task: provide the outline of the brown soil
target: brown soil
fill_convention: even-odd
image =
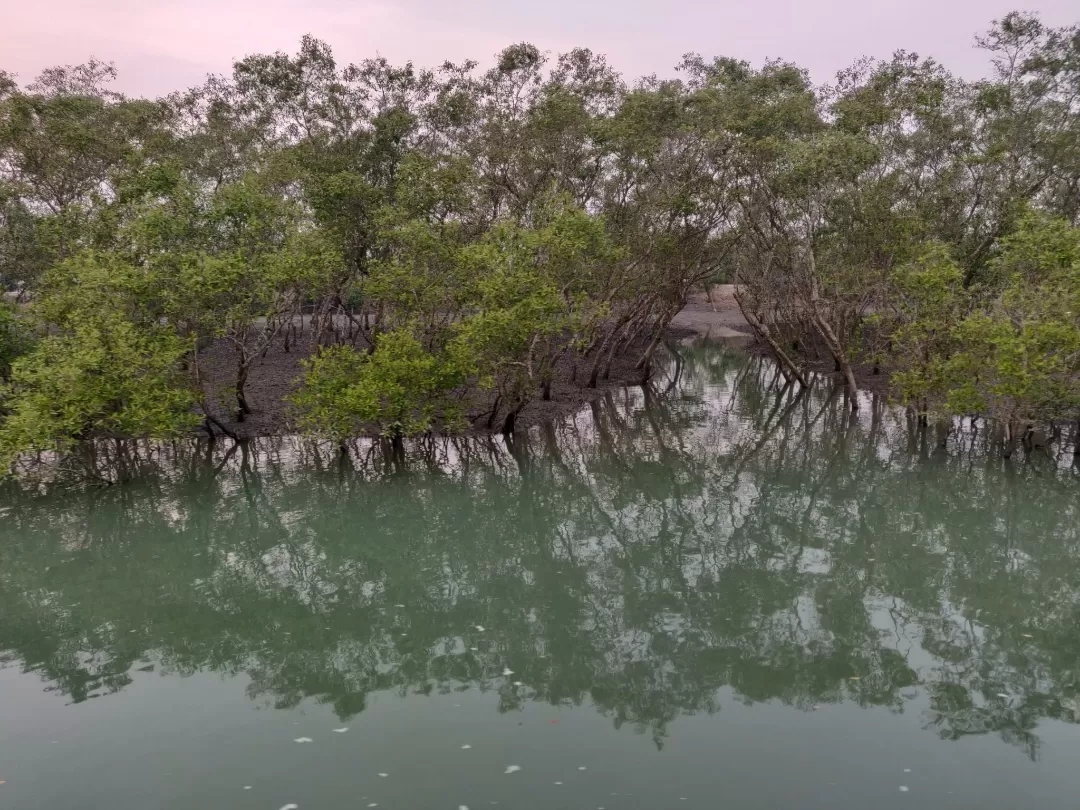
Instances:
[[[311,332],[307,332],[286,352],[281,341],[273,343],[264,356],[255,360],[244,391],[252,412],[246,415],[242,423],[235,420],[237,410],[234,391],[237,358],[234,347],[226,340],[218,340],[204,350],[200,362],[208,403],[215,418],[242,439],[298,432],[295,416],[286,397],[296,388],[303,371],[301,363],[313,349]],[[549,400],[535,399],[529,402],[517,417],[516,428],[521,431],[533,425],[575,413],[608,390],[642,383],[642,372],[634,368],[646,347],[641,344],[631,346],[613,361],[609,377],[600,379],[596,389],[585,388],[593,358],[566,357],[557,366]],[[499,432],[508,409],[501,405],[489,428],[488,417],[495,400],[494,392],[473,392],[466,396],[466,414],[471,424],[470,433]],[[663,351],[658,349],[655,374],[662,375]],[[691,333],[684,329],[673,329],[669,337],[676,339]],[[572,380],[576,364],[579,381]]]
[[[672,328],[684,329],[702,337],[729,340],[740,340],[753,339],[753,333],[734,298],[734,285],[715,285],[711,291],[711,296],[703,292],[691,295],[683,309],[672,321]]]
[[[216,341],[205,350],[201,363],[212,411],[215,417],[237,435],[246,438],[298,432],[287,398],[302,374],[302,362],[312,351],[311,335],[308,331],[286,352],[281,342],[276,343],[253,365],[246,388],[247,398],[252,410],[241,423],[235,422],[236,406],[232,387],[235,375],[236,359],[234,348],[227,341]],[[528,403],[518,416],[516,428],[521,429],[577,412],[584,406],[602,396],[606,390],[640,384],[642,375],[635,367],[644,350],[644,345],[633,345],[614,360],[609,377],[600,381],[594,390],[585,386],[592,360],[578,357],[565,357],[557,368],[549,402],[537,398]],[[681,312],[672,321],[668,336],[671,341],[692,338],[704,338],[731,342],[752,352],[768,353],[767,348],[756,341],[734,298],[734,285],[716,285],[708,296],[703,292],[692,295]],[[487,419],[496,398],[492,392],[473,392],[466,399],[471,433],[489,433],[501,429],[507,409],[501,406],[489,428]],[[888,384],[887,374],[874,374],[872,368],[858,366],[855,370],[860,389],[883,392]],[[812,370],[824,376],[840,378],[826,352],[819,352],[819,359],[810,358],[806,363]],[[658,367],[662,362],[662,352],[658,352]],[[575,364],[579,374],[574,378]]]

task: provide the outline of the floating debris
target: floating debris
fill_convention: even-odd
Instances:
[[[508,668],[504,668],[503,672],[503,676],[509,676],[515,674],[512,670]]]
[[[379,805],[376,803],[370,803],[366,806],[370,808],[374,807],[376,807]]]
[[[853,676],[849,677],[849,680],[856,681],[861,680],[861,676]]]
[[[467,750],[472,748],[473,747],[469,744],[463,744],[461,747],[462,750]]]
[[[904,768],[906,769],[903,769],[905,773],[910,773],[912,769],[908,768]]]
[[[298,810],[299,805],[292,803],[288,804],[284,805],[279,810]]]
[[[475,628],[478,632],[485,632],[485,630],[484,626],[480,625],[476,625]]]
[[[377,776],[384,778],[388,777],[390,775],[387,773],[381,772],[377,774],[379,775]]]
[[[586,766],[579,766],[578,769],[580,771],[584,771],[587,769]]]
[[[340,727],[342,728],[338,728],[332,729],[336,733],[345,733],[350,729],[347,727]]]
[[[512,685],[516,687],[520,687],[524,684],[520,681],[514,681]]]
[[[1033,638],[1033,636],[1032,634],[1024,633],[1021,635],[1026,638]]]
[[[997,693],[997,696],[1004,699],[1009,699],[1010,695],[1006,693]]]
[[[899,787],[899,791],[902,792],[908,792],[910,787],[902,785],[900,786]]]
[[[406,606],[403,604],[396,604],[395,607],[399,608],[403,608]]]
[[[556,785],[561,785],[564,783],[560,781],[557,781],[553,783]]]
[[[503,774],[509,774],[517,772],[522,770],[521,766],[515,765],[508,765],[505,770]]]
[[[294,742],[299,744],[308,743],[312,743],[313,739],[309,737],[299,737],[295,738]]]
[[[243,786],[244,791],[245,790],[251,790],[252,788],[252,786],[250,785],[247,785]]]
[[[458,810],[469,810],[469,808],[465,805],[459,805],[459,806]]]

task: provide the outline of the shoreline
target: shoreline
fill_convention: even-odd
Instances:
[[[235,401],[232,387],[236,361],[233,347],[225,340],[214,341],[203,351],[200,363],[209,406],[214,418],[240,439],[248,439],[299,434],[288,398],[303,372],[302,362],[312,353],[311,334],[306,332],[288,351],[277,341],[251,367],[245,393],[252,410],[241,423],[235,420]],[[572,415],[613,391],[641,384],[642,372],[635,367],[647,345],[647,341],[636,341],[612,359],[610,375],[599,378],[595,389],[575,380],[575,366],[578,375],[587,375],[589,363],[583,363],[580,355],[562,359],[556,366],[549,401],[536,396],[517,415],[515,427],[520,431]],[[479,436],[500,434],[506,409],[501,407],[488,424],[488,418],[496,399],[495,391],[467,391],[462,394],[470,427],[456,435]],[[666,337],[673,342],[700,335],[698,330],[679,324],[671,324]],[[205,428],[201,427],[192,432],[197,436],[207,436]],[[366,431],[357,437],[378,435],[373,431]],[[443,435],[436,425],[432,433]]]
[[[212,416],[240,439],[248,439],[299,434],[288,399],[303,371],[302,363],[312,352],[310,332],[296,339],[288,352],[276,341],[251,369],[245,393],[253,411],[241,422],[236,422],[232,386],[236,360],[228,341],[214,341],[204,351],[201,363]],[[610,374],[591,389],[575,379],[575,366],[586,366],[581,357],[565,358],[557,365],[550,400],[533,398],[518,415],[515,426],[521,430],[570,416],[612,391],[641,384],[641,372],[634,368],[645,347],[643,342],[636,342],[613,359]],[[758,341],[734,298],[734,285],[715,285],[708,296],[703,292],[693,293],[667,328],[666,339],[673,343],[702,340],[713,340],[730,344],[749,353],[770,356],[767,348]],[[467,418],[471,425],[459,435],[480,436],[500,434],[504,409],[486,422],[496,398],[493,391],[464,392]],[[882,393],[888,385],[888,374],[873,375],[871,367],[854,368],[861,392]],[[832,380],[838,376],[827,359],[806,362],[808,370]],[[197,428],[194,435],[206,436],[206,428]],[[366,432],[360,435],[375,436],[376,432]],[[431,432],[443,435],[437,427]]]
[[[286,353],[281,342],[275,342],[251,368],[245,392],[253,411],[241,422],[236,421],[232,387],[235,371],[235,351],[227,341],[214,341],[203,351],[201,364],[209,405],[214,418],[242,440],[299,433],[287,399],[303,372],[302,363],[312,352],[310,333],[304,333]],[[641,372],[634,368],[646,345],[639,340],[614,358],[609,375],[590,388],[575,380],[574,365],[583,366],[582,357],[566,358],[557,366],[549,401],[534,397],[517,416],[516,427],[521,430],[570,416],[612,391],[641,384]],[[729,342],[750,352],[763,351],[734,299],[733,285],[716,285],[710,298],[703,292],[692,294],[668,327],[666,338],[674,343],[703,339]],[[481,436],[500,434],[503,412],[501,408],[489,427],[487,419],[495,400],[495,392],[465,392],[470,425],[461,435]],[[194,435],[206,436],[206,429],[199,427]]]

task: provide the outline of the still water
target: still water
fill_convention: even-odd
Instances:
[[[823,386],[799,397],[777,387],[773,366],[720,347],[687,348],[681,378],[617,394],[508,448],[500,439],[417,442],[403,461],[358,452],[346,461],[327,449],[282,439],[235,450],[184,445],[130,451],[136,479],[118,488],[5,488],[0,503],[0,808],[502,808],[958,808],[1077,807],[1080,799],[1080,483],[1071,457],[1038,454],[1005,462],[984,450],[978,432],[953,436],[945,452],[906,425],[903,415],[868,402],[855,420]]]

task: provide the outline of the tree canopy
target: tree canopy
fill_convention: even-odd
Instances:
[[[890,61],[861,60],[820,88],[796,64],[685,56],[675,78],[626,79],[588,48],[552,56],[525,42],[507,47],[486,71],[472,61],[426,69],[376,58],[342,67],[324,42],[304,36],[298,52],[247,56],[226,75],[157,100],[128,98],[109,89],[116,70],[100,62],[51,69],[25,87],[0,73],[0,284],[16,304],[0,313],[0,464],[28,451],[64,450],[77,440],[98,435],[171,436],[202,420],[212,435],[253,412],[249,373],[259,357],[307,343],[303,378],[290,395],[297,426],[338,440],[370,430],[390,437],[466,427],[467,391],[492,391],[489,424],[510,433],[529,399],[549,396],[556,369],[569,362],[578,384],[593,386],[631,346],[643,380],[649,378],[666,329],[692,290],[721,281],[733,281],[745,319],[791,380],[804,384],[821,362],[841,377],[853,408],[865,375],[888,375],[896,398],[923,418],[979,413],[1001,419],[1012,437],[1040,422],[1078,418],[1080,388],[1080,27],[1048,28],[1034,15],[1012,12],[976,39],[991,67],[986,79],[963,81],[932,60],[899,50]],[[202,354],[215,341],[230,345],[235,367],[228,386],[208,384]]]

